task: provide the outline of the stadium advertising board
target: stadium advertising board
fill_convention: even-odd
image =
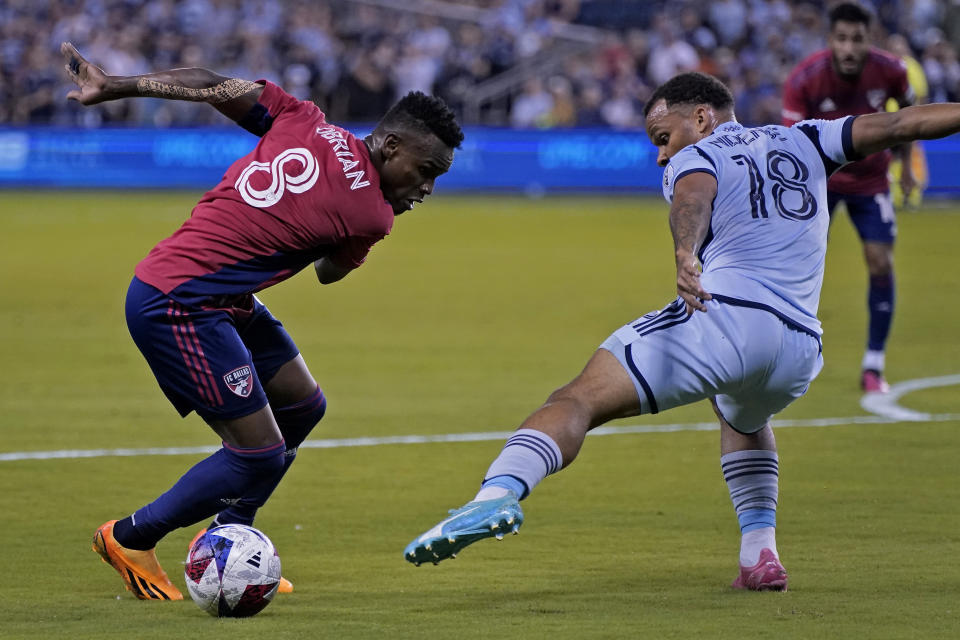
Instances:
[[[218,182],[226,166],[252,149],[256,139],[244,131],[223,128],[163,129],[116,129],[0,128],[0,187],[127,188],[206,188]],[[655,151],[642,131],[622,131],[577,129],[540,131],[485,128],[469,128],[452,170],[440,180],[443,190],[521,192],[536,195],[554,191],[596,191],[659,192],[662,173],[656,162]],[[930,169],[929,193],[960,195],[960,175],[949,169],[960,164],[960,135],[953,138],[923,143]],[[361,136],[367,131],[352,129]]]

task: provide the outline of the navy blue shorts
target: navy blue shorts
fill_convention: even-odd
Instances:
[[[881,193],[873,195],[852,195],[836,193],[831,191],[828,195],[828,209],[832,219],[836,205],[841,201],[845,202],[849,217],[854,225],[862,241],[868,241],[893,244],[897,233],[895,213],[889,193]]]
[[[233,419],[251,414],[263,408],[268,402],[262,383],[270,380],[282,366],[298,355],[298,349],[280,322],[253,296],[233,297],[222,306],[198,307],[182,305],[151,286],[134,277],[128,290],[126,301],[126,315],[129,331],[167,397],[182,417],[195,410],[205,420]]]

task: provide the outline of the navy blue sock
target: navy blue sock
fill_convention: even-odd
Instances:
[[[895,296],[894,278],[892,272],[886,275],[870,277],[868,297],[869,320],[868,341],[868,349],[874,351],[884,351],[886,342],[891,326],[894,308]]]
[[[239,524],[252,525],[258,509],[267,501],[295,459],[298,447],[324,415],[327,407],[326,398],[318,386],[316,391],[310,398],[288,406],[272,410],[287,446],[283,470],[273,481],[262,484],[251,494],[221,512],[215,519],[218,524],[234,523]]]
[[[113,533],[118,543],[127,548],[143,550],[153,548],[160,539],[174,529],[191,525],[216,514],[223,505],[248,495],[266,480],[271,480],[283,471],[285,443],[281,441],[266,448],[250,449],[234,448],[226,445],[214,454],[198,463],[179,479],[173,487],[151,503],[139,509],[131,516],[117,522]]]

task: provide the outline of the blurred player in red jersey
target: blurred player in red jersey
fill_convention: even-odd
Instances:
[[[435,180],[449,169],[463,136],[452,112],[438,99],[413,91],[391,108],[368,137],[362,140],[328,122],[314,103],[298,100],[270,82],[223,77],[205,69],[178,69],[132,77],[110,76],[84,59],[71,44],[62,44],[67,71],[78,87],[66,96],[86,106],[121,98],[148,97],[206,102],[261,139],[253,150],[228,168],[220,184],[203,196],[187,221],[137,265],[125,302],[129,330],[167,397],[183,417],[195,410],[223,440],[223,448],[190,469],[170,490],[124,519],[104,523],[94,535],[94,550],[120,573],[128,589],[141,599],[183,599],[158,563],[153,548],[168,532],[213,517],[212,525],[235,523],[250,525],[295,458],[297,447],[324,415],[327,401],[289,335],[253,293],[288,278],[312,263],[321,284],[336,282],[361,265],[372,245],[390,232],[394,218],[433,192]],[[281,591],[293,590],[288,581],[281,581]]]
[[[865,8],[853,2],[844,2],[833,7],[829,13],[830,27],[827,49],[813,54],[798,64],[786,82],[783,98],[783,125],[790,126],[799,121],[812,118],[834,119],[842,116],[881,112],[891,97],[902,107],[913,103],[913,93],[908,83],[906,66],[901,59],[870,46],[868,37],[871,15]],[[845,167],[831,177],[828,186],[828,205],[831,215],[839,202],[843,201],[861,239],[869,274],[868,308],[869,312],[868,342],[862,363],[861,388],[868,392],[887,392],[889,387],[884,377],[885,348],[893,316],[895,296],[893,261],[893,249],[896,232],[895,212],[891,203],[888,173],[891,151],[882,151]],[[905,195],[909,195],[915,184],[910,155],[911,145],[907,144],[898,149],[904,160],[900,183]]]

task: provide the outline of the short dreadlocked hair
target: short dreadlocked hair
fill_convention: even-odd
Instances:
[[[677,75],[656,89],[644,107],[644,116],[648,116],[651,109],[659,100],[663,99],[668,107],[680,104],[690,105],[707,104],[719,110],[731,108],[734,103],[733,95],[723,83],[713,76],[699,72],[688,72]]]
[[[377,125],[377,129],[387,129],[395,127],[402,127],[432,133],[445,144],[452,148],[459,148],[464,136],[453,112],[441,98],[429,96],[419,91],[412,91],[405,96],[388,111]]]

